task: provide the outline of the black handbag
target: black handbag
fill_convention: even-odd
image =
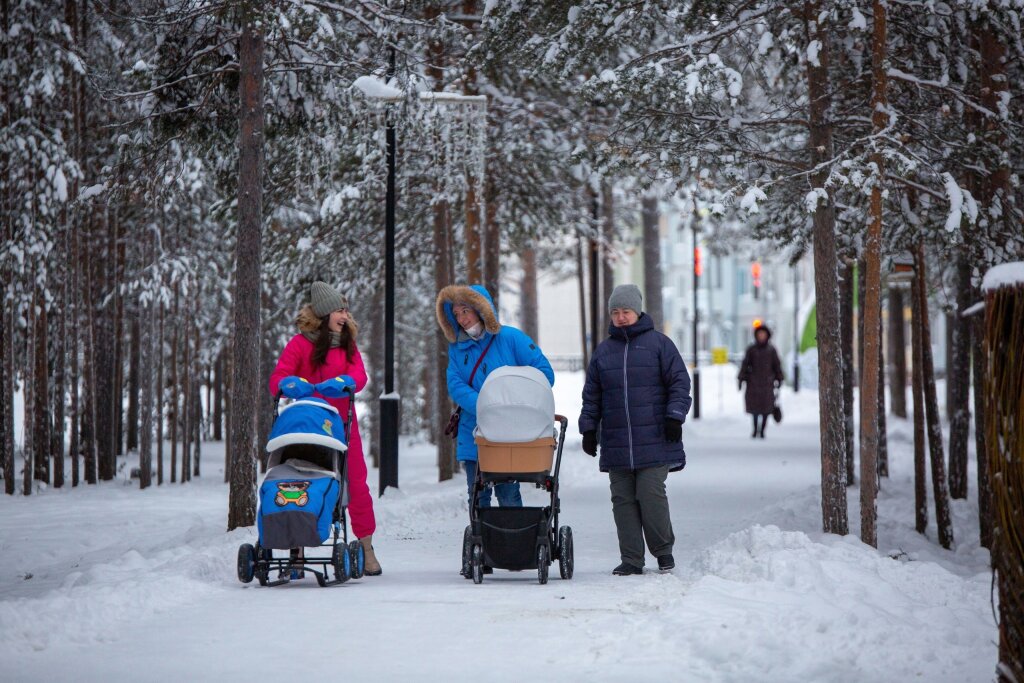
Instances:
[[[451,413],[449,420],[444,430],[444,434],[454,439],[457,438],[458,431],[462,409],[460,406]],[[471,386],[476,372],[494,340],[495,336],[493,334],[483,352],[478,359],[471,373],[468,384]]]
[[[773,407],[771,414],[774,422],[779,423],[782,421],[782,412],[780,407],[778,404],[778,393],[777,390],[774,394]]]

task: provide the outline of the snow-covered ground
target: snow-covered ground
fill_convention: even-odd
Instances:
[[[766,441],[754,440],[735,385],[735,368],[704,372],[702,418],[683,425],[689,465],[669,479],[678,569],[664,576],[649,568],[643,577],[611,577],[618,558],[606,477],[582,451],[573,426],[567,439],[562,470],[562,521],[575,529],[576,576],[538,584],[535,572],[496,572],[477,587],[458,575],[462,530],[467,520],[463,481],[436,483],[433,448],[423,443],[402,442],[400,489],[375,502],[379,528],[374,542],[385,574],[323,589],[311,579],[267,589],[235,579],[236,547],[256,538],[253,528],[225,534],[227,493],[221,444],[204,444],[202,479],[140,491],[129,481],[43,492],[30,498],[0,496],[0,681],[221,680],[328,677],[332,680],[590,680],[751,681],[991,681],[997,655],[987,551],[978,548],[976,499],[954,503],[957,548],[946,552],[934,542],[934,522],[926,538],[914,533],[910,426],[890,419],[891,477],[881,484],[878,552],[849,537],[820,534],[819,459],[816,393],[784,394],[784,423],[769,423]],[[556,389],[558,412],[577,416],[582,374],[560,373]],[[853,534],[859,523],[857,488],[848,490]],[[538,491],[523,489],[528,503],[543,500]]]

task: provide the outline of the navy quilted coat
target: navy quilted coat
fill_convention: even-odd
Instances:
[[[609,326],[609,337],[597,347],[587,369],[579,427],[581,433],[599,429],[600,469],[606,471],[617,469],[636,469],[667,464],[679,470],[686,464],[683,443],[670,443],[665,440],[664,423],[666,416],[684,422],[691,404],[689,375],[676,346],[667,336],[655,330],[651,317],[643,312],[635,324],[620,328]]]

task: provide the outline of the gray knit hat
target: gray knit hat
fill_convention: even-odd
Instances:
[[[343,295],[329,285],[321,281],[315,281],[311,287],[311,304],[314,312],[318,317],[322,318],[337,310],[349,308],[348,299]]]
[[[609,299],[608,304],[609,311],[616,308],[633,310],[639,315],[642,311],[642,297],[639,288],[633,284],[623,284],[615,287]]]

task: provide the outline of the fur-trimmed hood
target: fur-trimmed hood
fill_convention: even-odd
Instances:
[[[491,295],[482,285],[450,285],[442,289],[439,293],[436,300],[436,315],[439,326],[448,341],[453,344],[458,340],[461,329],[457,322],[453,312],[453,305],[462,304],[471,307],[479,314],[487,332],[497,334],[501,328]]]
[[[316,315],[311,304],[306,304],[299,311],[294,321],[299,331],[304,334],[311,335],[316,335],[320,328],[321,322],[321,318]],[[351,317],[350,311],[350,320],[344,324],[349,330],[351,336],[354,340],[358,331],[358,325]]]

